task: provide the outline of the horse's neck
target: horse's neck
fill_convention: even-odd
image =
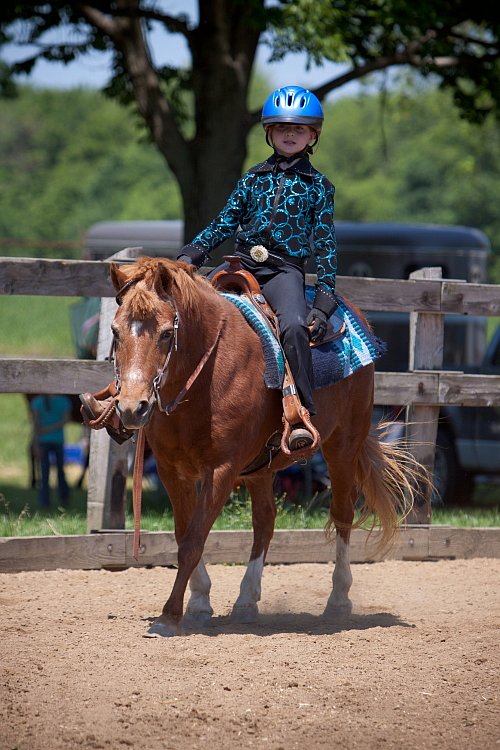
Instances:
[[[178,349],[172,353],[172,365],[169,379],[171,383],[188,378],[203,359],[207,352],[214,347],[218,338],[222,335],[224,326],[224,312],[219,295],[214,295],[209,287],[207,291],[201,288],[200,297],[196,305],[188,309],[178,307],[179,317]]]

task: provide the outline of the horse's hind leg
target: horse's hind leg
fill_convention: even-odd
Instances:
[[[332,486],[332,498],[330,512],[330,517],[333,521],[336,529],[336,545],[335,563],[332,578],[333,588],[326,605],[325,612],[342,610],[349,611],[353,607],[349,598],[349,593],[352,583],[352,575],[350,567],[349,550],[350,536],[357,494],[354,478],[355,466],[350,448],[344,451],[338,449],[331,441],[323,446],[323,452],[328,465]]]
[[[266,556],[273,534],[276,511],[273,488],[273,478],[271,473],[253,479],[246,478],[245,483],[251,496],[252,503],[253,543],[250,560],[240,586],[240,593],[233,607],[232,616],[234,621],[242,623],[254,622],[257,618],[258,612],[258,602],[261,596],[261,585],[263,569]]]

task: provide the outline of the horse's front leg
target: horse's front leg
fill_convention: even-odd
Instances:
[[[254,479],[246,478],[245,483],[251,496],[252,504],[253,541],[250,560],[240,586],[240,592],[232,611],[232,620],[241,623],[248,623],[253,622],[257,619],[258,611],[258,602],[261,597],[261,583],[265,558],[273,535],[276,512],[273,488],[273,477],[270,473]]]
[[[189,580],[189,585],[191,593],[186,609],[184,617],[184,621],[188,618],[198,625],[205,627],[210,624],[213,612],[210,602],[211,581],[202,558],[195,568]]]
[[[150,628],[147,635],[166,637],[180,634],[180,624],[183,614],[184,595],[190,578],[192,595],[188,607],[188,614],[193,615],[199,620],[211,616],[212,612],[208,598],[210,582],[201,558],[205,541],[214,522],[231,491],[235,477],[234,472],[228,464],[208,474],[201,483],[201,488],[192,513],[184,533],[177,535],[177,516],[176,520],[176,535],[178,543],[178,569],[172,591],[160,615]],[[167,479],[166,485],[170,485],[171,481]]]

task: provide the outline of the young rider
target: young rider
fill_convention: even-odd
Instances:
[[[226,205],[212,222],[182,249],[178,259],[198,267],[205,264],[211,252],[226,239],[235,235],[235,255],[240,256],[242,267],[252,272],[261,287],[264,296],[278,317],[283,348],[293,375],[301,402],[311,416],[315,413],[312,391],[312,360],[309,341],[320,342],[325,334],[329,317],[337,307],[334,291],[337,265],[334,223],[334,186],[310,164],[309,155],[319,139],[324,117],[320,102],[313,93],[299,86],[286,86],[273,92],[264,104],[261,117],[267,142],[275,151],[266,161],[253,167],[239,180]],[[317,282],[313,309],[307,314],[304,290],[305,262],[313,252],[316,260]],[[289,439],[290,451],[313,444],[313,436],[303,423],[293,426]]]
[[[262,121],[268,145],[273,148],[273,154],[264,162],[253,167],[238,181],[225,206],[215,219],[183,249],[177,259],[191,264],[198,268],[208,260],[211,252],[226,239],[235,235],[235,254],[240,256],[242,267],[252,272],[260,285],[264,296],[278,317],[282,343],[302,404],[311,416],[315,414],[312,390],[312,360],[309,341],[320,342],[325,335],[328,319],[337,307],[334,291],[337,265],[334,220],[334,186],[310,164],[309,156],[319,139],[324,117],[320,102],[312,92],[299,86],[287,86],[276,90],[269,96],[262,110]],[[317,285],[312,310],[307,314],[305,298],[305,263],[313,252],[317,268]],[[314,437],[304,424],[293,425],[288,444],[291,451],[307,447],[313,443]],[[82,402],[96,417],[103,408],[88,394],[83,394]]]

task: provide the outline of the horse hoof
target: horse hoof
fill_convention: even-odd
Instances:
[[[147,632],[143,634],[143,637],[150,638],[165,638],[172,637],[180,635],[180,630],[178,625],[172,625],[161,622],[155,621],[150,627]]]
[[[184,626],[191,627],[201,627],[203,628],[211,626],[212,622],[212,614],[208,612],[193,612],[187,611],[182,621]]]
[[[255,605],[245,605],[247,606],[236,607],[232,609],[231,618],[232,622],[239,624],[251,624],[256,622],[258,618],[258,607]]]
[[[343,598],[344,599],[334,600],[328,601],[324,611],[324,615],[328,616],[329,615],[333,616],[346,615],[350,615],[352,611],[353,606],[351,600]]]

